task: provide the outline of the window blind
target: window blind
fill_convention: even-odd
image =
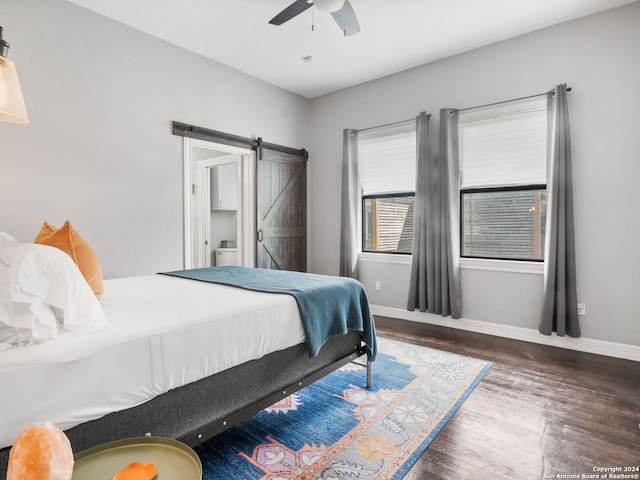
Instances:
[[[460,112],[459,125],[462,225],[461,251],[463,256],[525,260],[542,260],[544,256],[545,199],[547,138],[546,111],[545,96]]]
[[[359,133],[358,144],[358,158],[360,183],[363,195],[382,194],[405,192],[413,192],[415,188],[416,150],[416,143],[415,120],[395,125],[376,128]]]
[[[461,181],[461,188],[481,188],[546,184],[546,98],[516,102],[505,105],[484,108],[476,111],[460,112],[459,123],[459,146]]]
[[[544,230],[545,216],[542,206],[546,199],[546,190],[518,190],[510,191],[463,193],[463,206],[462,255],[469,256],[491,258],[520,259],[541,260],[544,256]]]

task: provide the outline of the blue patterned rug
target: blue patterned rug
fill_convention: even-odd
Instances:
[[[364,388],[366,377],[364,367],[348,365],[318,381],[241,424],[195,448],[203,463],[203,480],[255,479],[272,480],[299,479],[401,479],[482,379],[492,363],[395,340],[379,337],[378,356],[373,365],[373,389]]]

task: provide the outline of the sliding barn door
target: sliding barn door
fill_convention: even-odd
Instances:
[[[257,161],[257,220],[258,226],[257,267],[262,268],[297,271],[306,271],[306,157],[264,148],[261,157]]]

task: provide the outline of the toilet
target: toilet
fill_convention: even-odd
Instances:
[[[237,248],[224,248],[220,247],[215,249],[215,266],[234,265],[238,265],[237,256]]]

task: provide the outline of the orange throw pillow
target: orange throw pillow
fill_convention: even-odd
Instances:
[[[36,237],[34,243],[52,246],[62,250],[70,256],[78,267],[80,271],[93,291],[97,298],[101,298],[103,294],[103,276],[101,266],[96,255],[89,245],[79,234],[67,220],[61,228],[56,228],[44,222],[40,231]]]

